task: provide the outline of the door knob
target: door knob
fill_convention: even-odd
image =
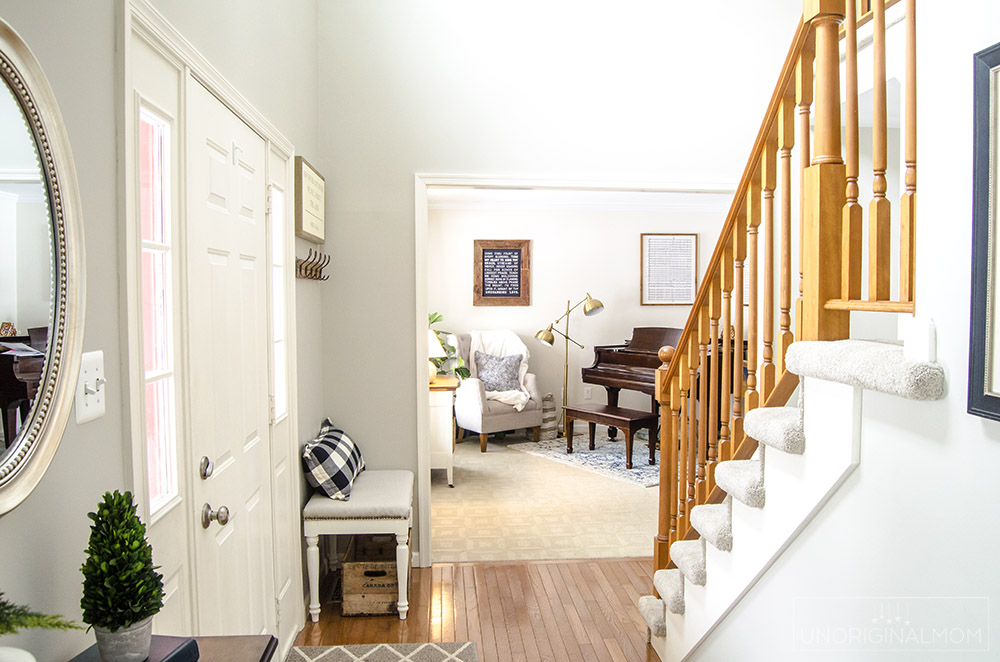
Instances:
[[[205,480],[212,476],[214,469],[214,463],[206,456],[202,456],[199,467],[199,474],[202,479]]]
[[[213,510],[209,503],[203,505],[201,520],[202,526],[207,529],[210,526],[212,521],[217,521],[220,525],[224,526],[228,523],[230,516],[229,509],[225,506],[220,507],[217,512]]]

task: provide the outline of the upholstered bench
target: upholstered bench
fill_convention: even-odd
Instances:
[[[412,500],[414,477],[412,472],[404,470],[365,470],[354,479],[349,501],[334,500],[319,492],[310,498],[303,510],[304,528],[310,596],[309,611],[312,621],[317,623],[321,609],[319,598],[319,554],[318,543],[320,535],[359,534],[395,534],[397,543],[396,558],[399,596],[397,606],[400,619],[405,619],[408,609],[408,596],[409,532],[412,521]]]

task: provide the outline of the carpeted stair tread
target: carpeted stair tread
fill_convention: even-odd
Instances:
[[[674,542],[670,547],[670,558],[685,577],[694,585],[704,586],[706,581],[706,567],[705,542],[702,538],[695,540],[687,540]]]
[[[728,495],[722,504],[709,504],[696,506],[692,509],[690,520],[691,524],[706,541],[721,551],[732,551],[732,512],[731,508],[732,498]]]
[[[747,435],[765,445],[787,453],[802,454],[805,448],[805,441],[803,426],[802,410],[798,407],[762,407],[749,411],[744,420],[744,429]]]
[[[823,379],[886,393],[914,400],[937,400],[944,397],[946,385],[944,370],[939,363],[913,360],[904,356],[902,345],[896,343],[849,339],[834,341],[798,341],[790,346],[786,356],[786,366],[792,372],[800,376]]]
[[[759,456],[748,460],[733,460],[721,462],[717,465],[715,477],[718,485],[728,494],[748,506],[758,508],[763,508],[765,501],[765,494],[763,480],[763,445],[758,450]]]
[[[685,610],[684,591],[684,577],[678,568],[658,570],[654,575],[654,585],[667,609],[672,613],[683,614]]]
[[[666,620],[664,602],[658,598],[652,595],[639,596],[637,605],[639,611],[653,636],[663,637],[666,633]]]

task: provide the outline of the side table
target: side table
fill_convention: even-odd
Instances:
[[[429,385],[429,413],[430,459],[432,469],[446,469],[449,487],[454,487],[453,470],[453,455],[455,444],[454,395],[459,385],[459,379],[451,375],[439,375]]]

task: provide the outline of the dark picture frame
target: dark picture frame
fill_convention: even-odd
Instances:
[[[996,178],[1000,172],[997,146],[1000,111],[1000,43],[974,54],[974,94],[973,125],[974,129],[973,228],[968,403],[967,413],[1000,421],[1000,329],[997,324],[998,292],[997,268],[999,218],[997,213],[1000,189]]]
[[[474,273],[473,306],[530,306],[530,240],[474,240],[473,269]]]

